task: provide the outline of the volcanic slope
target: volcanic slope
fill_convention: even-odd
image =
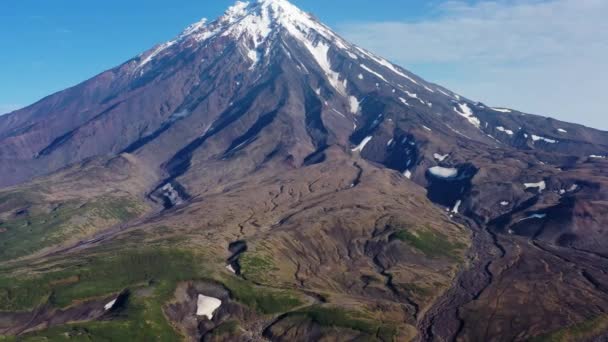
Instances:
[[[0,117],[0,242],[0,332],[7,339],[178,340],[361,340],[486,341],[595,339],[606,333],[608,305],[606,245],[608,132],[475,102],[425,80],[342,39],[330,29],[285,0],[262,0],[250,3],[238,2],[216,21],[196,23],[174,38],[111,70],[21,110]],[[211,320],[196,316],[199,293],[223,301]]]

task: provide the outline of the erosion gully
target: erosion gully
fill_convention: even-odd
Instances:
[[[451,288],[443,294],[418,322],[419,342],[436,341],[456,341],[464,328],[464,323],[459,314],[460,309],[468,303],[479,298],[482,292],[491,285],[494,278],[490,268],[492,263],[505,256],[505,250],[498,242],[495,234],[484,226],[466,217],[460,217],[454,219],[464,225],[469,227],[472,233],[472,246],[469,252],[470,265],[459,272]]]

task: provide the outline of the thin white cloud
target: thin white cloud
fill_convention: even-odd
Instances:
[[[494,105],[506,106],[608,129],[608,97],[603,94],[608,87],[608,21],[605,17],[608,12],[608,0],[505,0],[469,2],[454,0],[441,2],[434,10],[435,14],[430,19],[414,22],[368,22],[343,24],[338,28],[345,37],[414,71],[421,70],[422,75],[469,97]]]
[[[7,114],[15,110],[22,108],[22,106],[21,105],[11,104],[0,104],[0,116],[6,114]]]

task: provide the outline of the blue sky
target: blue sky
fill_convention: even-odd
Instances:
[[[432,81],[443,85],[465,96],[491,105],[508,107],[555,117],[608,130],[608,97],[603,94],[608,87],[608,64],[604,61],[608,52],[608,22],[604,18],[608,10],[608,0],[436,0],[424,1],[402,0],[291,0],[295,4],[312,13],[348,39],[381,55]],[[169,40],[190,24],[204,17],[214,19],[235,1],[229,0],[183,0],[170,2],[165,0],[92,1],[72,0],[3,0],[0,13],[0,42],[4,49],[0,56],[0,114],[30,104],[47,95],[78,83],[100,72],[123,62],[158,43]]]

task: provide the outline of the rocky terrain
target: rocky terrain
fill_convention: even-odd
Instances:
[[[342,39],[314,18],[284,0],[261,0],[250,3],[238,2],[216,21],[195,23],[175,38],[83,83],[0,119],[0,341],[76,340],[331,341],[595,341],[608,333],[608,190],[608,132],[476,102],[423,79]],[[222,302],[211,317],[199,315],[199,297]]]

